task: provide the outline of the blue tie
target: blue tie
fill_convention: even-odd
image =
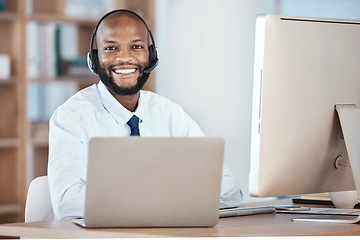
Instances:
[[[131,131],[130,135],[133,136],[140,136],[139,125],[139,118],[135,115],[133,115],[129,121],[127,123],[129,126]]]

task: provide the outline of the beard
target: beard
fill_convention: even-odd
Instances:
[[[111,92],[114,94],[119,95],[133,95],[139,92],[142,88],[148,79],[150,74],[151,73],[146,73],[144,72],[142,67],[139,67],[138,70],[140,74],[135,85],[131,87],[122,87],[116,84],[114,80],[111,75],[106,72],[105,68],[101,67],[100,68],[98,74],[100,78],[100,79],[103,83],[109,90]]]

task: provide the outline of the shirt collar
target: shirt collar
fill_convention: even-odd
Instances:
[[[128,110],[119,103],[116,99],[109,91],[102,81],[99,81],[99,82],[97,86],[99,91],[100,97],[102,104],[106,111],[110,113],[116,120],[119,124],[121,124],[125,125],[126,123],[134,114],[139,117],[141,123],[143,121],[144,113],[145,111],[143,102],[142,91],[140,91],[140,95],[137,108],[134,113]]]

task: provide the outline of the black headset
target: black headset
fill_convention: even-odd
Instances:
[[[87,61],[89,69],[93,72],[97,74],[98,74],[99,66],[100,66],[98,56],[98,49],[94,49],[94,43],[96,36],[97,30],[100,24],[105,18],[114,13],[119,12],[126,12],[134,15],[140,19],[144,24],[146,27],[148,32],[151,39],[152,44],[149,47],[149,64],[144,70],[145,73],[148,74],[158,65],[158,51],[155,45],[154,37],[153,36],[145,21],[141,16],[136,13],[129,10],[123,9],[118,9],[109,12],[102,17],[97,24],[91,38],[90,45],[90,49],[88,54],[87,55]]]

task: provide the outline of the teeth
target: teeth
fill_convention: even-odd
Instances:
[[[132,73],[136,71],[136,69],[132,68],[130,69],[118,69],[114,70],[115,73],[120,74],[128,74]]]

